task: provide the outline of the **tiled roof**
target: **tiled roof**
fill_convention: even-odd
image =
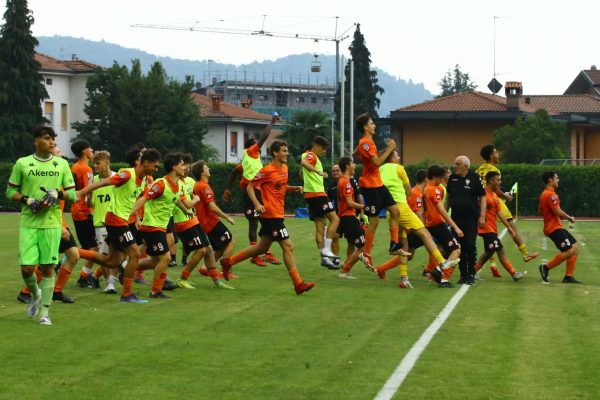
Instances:
[[[506,98],[500,96],[474,91],[469,91],[434,99],[421,103],[397,109],[398,112],[474,112],[507,111]],[[521,111],[530,112],[534,112],[535,108],[527,104],[522,100],[519,107]]]
[[[550,114],[577,113],[600,113],[600,99],[590,95],[580,94],[582,95],[542,95],[524,96],[525,99],[529,98],[530,105],[536,108],[545,108]],[[600,71],[591,71],[594,72],[600,72]]]
[[[201,95],[196,93],[192,93],[192,98],[195,103],[199,105],[201,115],[206,118],[235,118],[251,120],[270,121],[271,117],[270,115],[257,112],[253,110],[244,108],[228,103],[221,101],[220,108],[221,112],[214,112],[212,106],[212,99],[207,96]]]
[[[82,60],[59,60],[41,53],[35,53],[35,58],[41,65],[41,72],[48,71],[70,73],[87,73],[94,72],[102,67]]]
[[[600,70],[584,70],[584,73],[591,79],[595,86],[596,85],[600,85]]]

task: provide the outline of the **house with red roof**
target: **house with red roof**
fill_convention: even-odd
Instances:
[[[449,164],[459,155],[467,155],[473,163],[481,163],[479,151],[482,146],[492,142],[494,131],[503,126],[514,123],[517,117],[527,118],[540,108],[546,109],[552,118],[566,122],[570,141],[570,157],[576,160],[600,158],[600,95],[594,91],[599,87],[583,70],[563,95],[523,95],[523,86],[521,82],[505,82],[505,97],[476,91],[469,91],[435,99],[395,110],[385,122],[390,124],[392,136],[396,138],[402,162],[408,164],[415,163],[425,160],[434,160]],[[592,74],[593,79],[600,79],[600,75]]]
[[[208,131],[203,142],[216,148],[219,153],[219,162],[236,163],[241,162],[244,149],[244,142],[250,138],[259,136],[272,119],[271,115],[260,113],[249,108],[251,104],[250,100],[242,101],[242,107],[222,101],[221,96],[215,93],[204,95],[192,93],[192,99],[198,105],[200,114],[207,121]],[[282,132],[274,128],[269,138],[261,150],[261,157],[267,157],[268,148],[273,139]]]
[[[76,55],[72,56],[71,60],[59,60],[41,53],[35,53],[35,58],[41,65],[40,73],[47,91],[49,98],[43,100],[41,105],[44,117],[48,120],[48,125],[52,126],[57,134],[57,144],[64,155],[72,157],[70,146],[71,139],[75,137],[78,133],[71,127],[73,122],[81,122],[87,120],[87,116],[84,111],[84,107],[87,96],[86,91],[87,79],[96,73],[100,66],[78,59]]]

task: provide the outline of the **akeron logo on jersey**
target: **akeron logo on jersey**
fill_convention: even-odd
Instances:
[[[49,176],[58,176],[61,174],[57,171],[43,171],[31,169],[32,170],[29,170],[28,176],[44,177]]]

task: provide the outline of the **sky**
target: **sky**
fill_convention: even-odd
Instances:
[[[132,24],[155,24],[189,28],[193,26],[226,29],[259,30],[333,37],[338,19],[337,34],[346,31],[351,36],[340,43],[341,54],[348,55],[355,22],[359,23],[371,56],[372,64],[399,78],[423,84],[433,93],[439,93],[438,81],[457,63],[478,86],[478,90],[488,92],[487,85],[494,74],[494,41],[496,78],[501,82],[522,81],[525,94],[562,94],[580,71],[600,62],[597,30],[600,1],[584,0],[557,1],[519,0],[487,1],[483,0],[359,1],[355,0],[333,1],[306,0],[293,2],[256,0],[248,1],[136,0],[116,1],[30,0],[28,4],[35,18],[33,33],[37,36],[65,35],[109,42],[163,56],[194,60],[212,59],[219,62],[239,65],[257,60],[272,60],[292,54],[304,53],[335,54],[334,42],[194,32],[188,31],[133,28]],[[0,12],[4,13],[6,3],[2,1]]]

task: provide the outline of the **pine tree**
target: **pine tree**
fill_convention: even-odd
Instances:
[[[435,97],[442,97],[462,92],[475,90],[477,86],[471,79],[468,73],[461,72],[460,66],[456,63],[454,70],[448,70],[446,74],[438,84],[442,90],[440,95]]]
[[[41,106],[42,100],[48,97],[39,72],[41,65],[35,59],[35,48],[38,44],[37,40],[32,34],[31,30],[34,20],[26,0],[7,0],[4,18],[5,23],[0,29],[0,148],[2,148],[0,159],[11,161],[33,151],[31,132],[34,126],[44,122]]]
[[[357,24],[352,43],[349,48],[351,54],[351,58],[354,62],[354,117],[366,112],[368,112],[373,119],[378,117],[377,109],[379,108],[381,102],[378,96],[384,93],[384,89],[378,84],[377,72],[370,69],[371,60],[371,56],[370,52],[366,46],[364,35],[360,32],[360,24]],[[345,67],[345,124],[347,127],[350,108],[350,60]],[[335,101],[335,109],[339,111],[341,92],[341,84],[336,94]],[[362,133],[355,130],[353,122],[351,129],[354,135],[354,143],[356,144]],[[338,130],[340,126],[340,117],[339,112],[335,119]]]

